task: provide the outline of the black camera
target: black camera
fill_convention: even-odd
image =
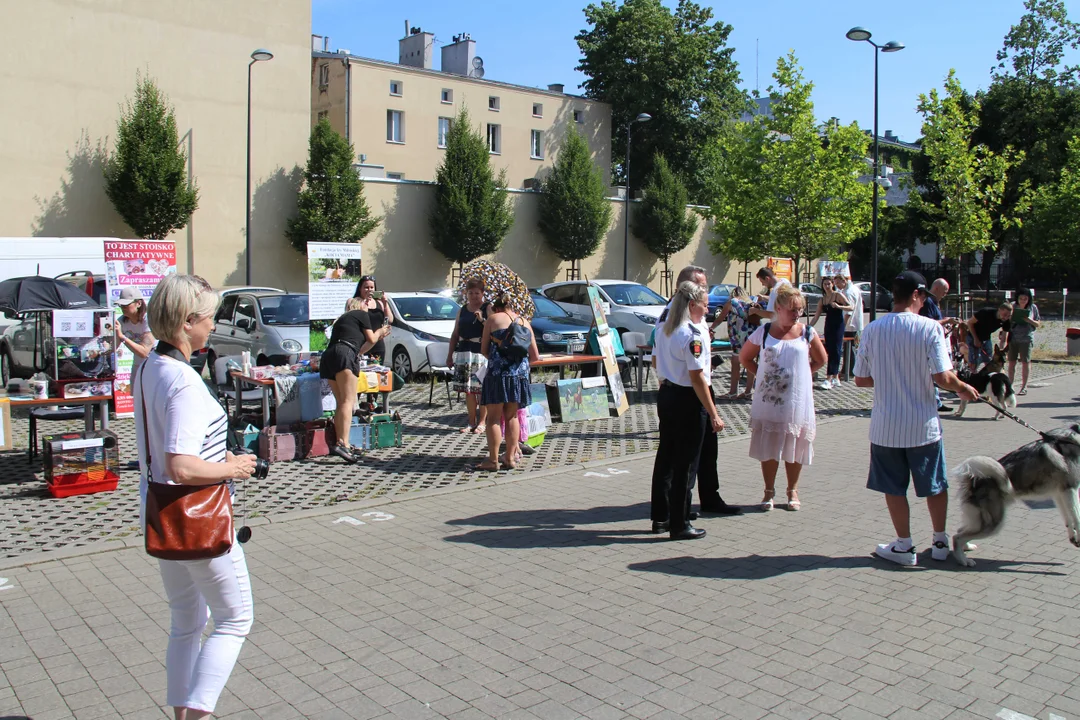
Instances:
[[[262,480],[267,478],[270,467],[269,461],[261,458],[257,458],[255,467],[252,476],[255,479]]]

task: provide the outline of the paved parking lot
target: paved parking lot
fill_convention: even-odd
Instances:
[[[913,523],[922,566],[909,570],[870,558],[873,545],[892,536],[881,497],[865,490],[867,418],[851,414],[821,425],[815,464],[803,474],[803,510],[701,520],[710,535],[699,542],[673,543],[648,533],[647,502],[651,457],[649,453],[472,483],[472,490],[430,490],[326,508],[306,518],[268,516],[247,547],[256,600],[256,624],[217,711],[227,718],[764,718],[1067,718],[1080,718],[1080,576],[1075,571],[1080,554],[1067,542],[1058,511],[1043,503],[1017,504],[1002,535],[982,543],[974,570],[928,560],[929,525],[922,502],[914,502]],[[136,548],[8,568],[0,581],[0,716],[53,718],[163,718],[167,613],[155,564]],[[1008,420],[992,421],[987,407],[972,405],[964,419],[945,420],[950,464],[970,454],[999,454],[1034,437]],[[1018,410],[1039,428],[1077,418],[1080,376],[1068,374],[1032,390]],[[721,481],[726,499],[750,506],[760,500],[760,471],[747,457],[747,438],[735,435],[721,446]]]

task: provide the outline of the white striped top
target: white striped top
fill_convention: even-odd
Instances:
[[[909,312],[887,314],[871,323],[864,329],[855,365],[855,376],[874,379],[874,394],[870,430],[870,443],[886,447],[901,448],[919,447],[938,441],[942,436],[932,375],[947,371],[953,368],[942,326],[935,321]]]

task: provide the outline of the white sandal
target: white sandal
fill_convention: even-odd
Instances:
[[[774,506],[774,502],[775,490],[765,490],[764,500],[760,504],[760,508],[764,511],[771,511]]]

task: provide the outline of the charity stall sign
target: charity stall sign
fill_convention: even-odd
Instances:
[[[321,352],[327,347],[331,328],[338,317],[344,313],[346,302],[354,296],[362,271],[360,243],[333,243],[307,242],[309,320],[310,326],[309,347],[304,348],[303,352]]]

